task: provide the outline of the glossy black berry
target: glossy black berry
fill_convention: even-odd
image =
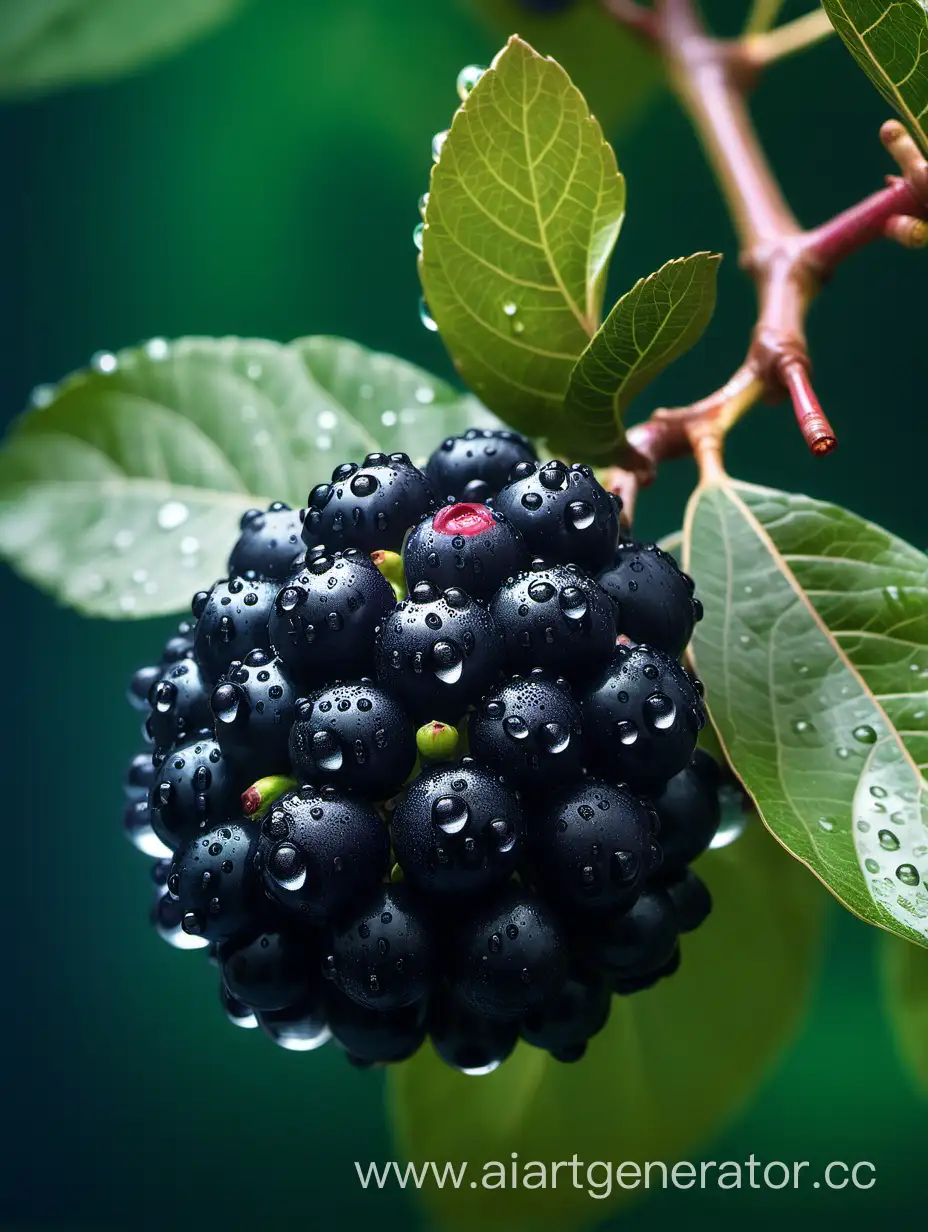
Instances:
[[[598,928],[590,943],[600,961],[611,973],[627,977],[638,977],[655,973],[670,960],[678,944],[679,928],[673,904],[667,892],[662,887],[652,886],[646,889],[629,909],[608,919]]]
[[[152,756],[148,750],[134,756],[127,768],[124,780],[124,795],[128,801],[143,800],[147,802],[151,786],[154,780],[155,772]]]
[[[369,680],[356,683],[339,683],[317,692],[300,704],[290,735],[290,749],[293,766],[299,781],[320,785],[326,783],[357,792],[373,800],[385,800],[399,791],[413,769],[416,757],[415,728],[399,703],[382,688]]]
[[[611,989],[601,974],[574,968],[558,994],[543,1005],[530,1010],[523,1018],[521,1026],[522,1038],[535,1047],[547,1050],[557,1059],[566,1062],[578,1061],[585,1053],[588,1041],[604,1027],[608,1019],[611,1006]]]
[[[209,704],[210,687],[204,679],[197,661],[190,656],[165,667],[163,674],[152,684],[149,694],[150,709],[147,721],[147,729],[156,749],[165,752],[176,745],[185,743],[199,735],[209,734],[212,727],[212,716]]]
[[[257,1017],[252,1009],[243,1003],[238,1001],[229,994],[224,984],[220,981],[219,993],[220,997],[220,1002],[228,1020],[231,1024],[244,1029],[253,1029],[258,1027]]]
[[[465,757],[460,763],[427,768],[412,782],[398,802],[391,821],[394,850],[405,877],[416,888],[433,895],[476,894],[508,880],[523,854],[524,830],[520,801],[514,790],[501,783],[497,774]]]
[[[282,582],[294,571],[294,560],[303,550],[300,512],[280,502],[274,502],[264,511],[253,509],[243,514],[240,524],[241,533],[229,557],[228,572],[232,576]]]
[[[341,793],[328,786],[318,791],[308,786],[279,798],[262,823],[261,859],[263,880],[271,895],[284,906],[318,920],[331,917],[339,911],[349,910],[371,892],[387,871],[389,847],[387,829],[373,805],[361,798]]]
[[[654,545],[626,542],[619,545],[612,561],[597,576],[597,581],[618,606],[617,620],[619,632],[636,642],[644,642],[676,658],[682,654],[690,639],[694,625],[702,616],[702,605],[693,595],[693,580],[681,571],[673,557]]]
[[[267,650],[250,651],[243,661],[233,663],[227,673],[211,692],[210,704],[217,741],[225,756],[251,780],[273,774],[287,773],[289,769],[289,735],[296,710],[297,690],[285,666]]]
[[[307,993],[296,1003],[279,1010],[259,1011],[256,1016],[258,1023],[267,1036],[277,1045],[289,1051],[312,1051],[328,1043],[331,1038],[326,1019],[326,1004],[322,979],[316,976]]]
[[[692,758],[698,733],[707,721],[700,696],[690,676],[673,658],[642,643],[634,647],[618,646],[611,664],[581,698],[589,763],[602,775],[651,790],[681,771]]]
[[[503,662],[503,633],[483,605],[456,587],[441,592],[428,582],[416,584],[408,599],[398,604],[382,624],[376,647],[377,676],[385,688],[398,697],[417,726],[431,720],[456,724],[467,708],[481,697],[497,677]]]
[[[327,996],[328,1020],[333,1039],[342,1047],[354,1063],[369,1064],[395,1063],[406,1059],[414,1054],[424,1041],[426,1034],[426,1014],[428,1002],[425,998],[408,1005],[389,1010],[373,1009],[356,1001],[342,993],[337,987],[330,986]]]
[[[200,738],[174,750],[158,764],[150,793],[151,820],[154,831],[163,842],[172,849],[201,833],[241,816],[241,792],[248,786],[247,775],[243,776],[223,755],[217,743],[209,738]]]
[[[515,467],[509,481],[494,499],[494,505],[521,534],[529,552],[553,563],[573,563],[591,571],[602,569],[613,557],[619,533],[619,502],[599,484],[590,468],[584,465],[568,466],[558,460],[539,465],[522,463]]]
[[[514,1019],[557,995],[568,975],[568,948],[563,926],[546,901],[533,892],[512,883],[508,883],[455,921],[451,937],[451,974],[457,992],[476,1013],[493,1018]]]
[[[159,838],[151,824],[151,813],[148,798],[127,800],[123,813],[123,829],[127,838],[137,850],[150,857],[157,859],[171,855],[172,849]]]
[[[442,985],[435,993],[429,1006],[428,1025],[430,1039],[437,1054],[448,1065],[469,1075],[484,1075],[496,1069],[512,1053],[518,1040],[519,1024],[517,1019],[488,1018],[476,1012],[448,985]]]
[[[431,455],[424,470],[442,497],[452,497],[457,500],[483,502],[497,493],[507,481],[514,466],[520,462],[534,462],[536,458],[535,450],[527,438],[508,430],[470,429],[461,436],[447,437]]]
[[[149,696],[152,685],[161,678],[163,668],[159,665],[149,665],[137,669],[131,677],[127,690],[127,698],[130,704],[134,709],[147,714],[150,707]]]
[[[301,933],[287,927],[270,924],[266,927],[258,926],[223,944],[219,953],[223,981],[228,993],[236,1000],[254,1010],[279,1010],[298,1001],[308,989],[311,982],[318,979],[319,956]]]
[[[196,621],[194,640],[194,654],[205,679],[214,683],[237,660],[241,661],[252,649],[269,649],[268,620],[279,588],[277,583],[232,577],[215,584],[209,592],[198,592],[193,599],[192,608]]]
[[[589,777],[559,792],[533,817],[531,831],[532,859],[539,879],[551,897],[572,911],[613,911],[630,906],[640,894],[648,876],[660,866],[660,852],[655,843],[656,819],[648,807],[625,787]]]
[[[686,869],[667,879],[662,878],[662,884],[673,904],[680,932],[691,932],[700,926],[712,911],[712,898],[707,886],[691,869]]]
[[[581,680],[603,669],[609,662],[615,648],[616,633],[614,605],[590,577],[574,566],[558,564],[549,567],[537,561],[532,568],[505,582],[490,603],[490,613],[504,633],[506,666],[513,671],[527,672],[536,667],[550,668],[575,680]]]
[[[493,688],[482,701],[469,719],[470,752],[478,759],[524,791],[535,791],[579,777],[582,771],[583,754],[580,707],[573,699],[566,679],[536,669],[526,676],[515,676]]]
[[[473,597],[488,600],[506,578],[518,572],[527,560],[520,534],[498,513],[479,503],[458,503],[445,506],[416,525],[407,537],[402,554],[407,585],[410,590],[420,581],[430,582],[440,588],[460,587]]]
[[[367,456],[361,466],[346,462],[334,470],[331,482],[318,485],[310,492],[301,535],[307,547],[322,544],[331,552],[353,548],[369,553],[379,549],[399,552],[406,532],[428,511],[437,507],[440,498],[431,481],[411,463],[406,453],[372,453]]]
[[[718,764],[704,750],[697,748],[689,764],[667,781],[662,789],[653,793],[652,800],[661,822],[660,839],[664,856],[663,873],[667,875],[681,871],[708,847],[720,824],[719,780],[720,776]]]
[[[210,944],[205,937],[185,932],[182,926],[183,911],[176,898],[167,892],[157,894],[150,911],[150,921],[159,937],[174,948],[181,950],[204,949]]]
[[[181,923],[184,932],[213,941],[229,939],[250,926],[256,906],[261,901],[261,887],[254,860],[258,839],[257,827],[250,823],[231,822],[192,839],[176,853],[168,883],[169,892],[177,898],[181,912]]]
[[[435,932],[421,906],[405,883],[382,885],[362,903],[361,908],[339,922],[333,930],[329,955],[325,961],[326,971],[343,993],[360,1004],[372,1009],[394,1010],[421,1000],[430,990],[436,974],[439,959]]]
[[[305,568],[291,576],[277,594],[270,616],[270,636],[273,647],[302,689],[317,688],[334,679],[357,679],[371,672],[373,667],[375,631],[395,605],[395,596],[389,583],[369,558],[360,551],[316,554],[307,560]]]

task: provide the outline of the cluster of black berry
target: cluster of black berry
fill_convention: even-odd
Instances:
[[[442,443],[421,471],[402,453],[340,465],[299,512],[280,504],[245,514],[226,578],[193,598],[193,617],[166,646],[159,665],[137,671],[129,691],[153,749],[133,759],[127,779],[127,829],[138,847],[156,857],[154,922],[163,937],[182,947],[206,946],[221,971],[221,996],[233,1022],[262,1028],[283,1047],[310,1049],[333,1038],[358,1065],[404,1060],[428,1037],[446,1063],[471,1072],[488,1072],[523,1039],[565,1061],[577,1059],[608,1016],[612,996],[647,988],[678,966],[680,936],[709,912],[709,895],[687,865],[707,846],[718,824],[717,767],[695,747],[704,718],[700,685],[678,662],[701,610],[690,579],[657,547],[619,540],[619,504],[586,466],[537,461],[530,443],[516,433],[472,430]]]

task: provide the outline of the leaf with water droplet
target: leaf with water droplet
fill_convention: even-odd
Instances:
[[[624,439],[623,419],[627,406],[660,372],[699,341],[714,311],[719,256],[704,252],[671,261],[633,287],[619,299],[575,365],[570,377],[564,408],[566,422],[554,433],[555,440],[584,441],[584,457],[611,456]]]
[[[923,672],[928,659],[928,559],[922,552],[844,509],[805,497],[726,480],[698,489],[691,502],[685,529],[685,567],[698,578],[707,616],[695,629],[692,653],[725,754],[755,800],[767,825],[794,855],[808,865],[840,901],[865,920],[928,946],[928,862],[917,852],[928,845],[928,804],[924,774],[928,761],[928,690]],[[750,651],[738,651],[744,630],[750,630]],[[825,832],[818,821],[823,816],[835,820],[834,830]]]
[[[196,587],[223,575],[242,512],[280,498],[297,507],[306,500],[309,475],[329,472],[334,462],[378,451],[421,457],[422,444],[476,426],[499,426],[480,404],[417,367],[337,338],[315,337],[285,345],[246,339],[184,339],[122,351],[71,377],[15,423],[0,451],[0,553],[29,579],[89,615],[136,618],[185,609]]]
[[[495,1073],[475,1079],[446,1067],[428,1047],[389,1072],[390,1104],[403,1158],[473,1158],[473,1144],[479,1141],[481,1158],[508,1160],[515,1150],[521,1160],[594,1159],[695,1159],[701,1148],[752,1094],[799,1025],[817,965],[822,911],[828,899],[754,819],[738,842],[702,857],[695,867],[713,894],[714,912],[697,931],[683,938],[681,969],[646,993],[613,998],[609,1023],[590,1043],[587,1055],[579,1065],[565,1065],[523,1042]],[[616,1185],[592,1215],[588,1193],[568,1184],[544,1189],[440,1189],[428,1182],[419,1193],[435,1225],[470,1231],[475,1226],[568,1229],[607,1218],[616,1208],[637,1200],[635,1192]],[[687,1047],[667,1046],[680,1024],[686,1023]]]
[[[584,99],[560,66],[514,36],[470,91],[458,111],[431,175],[420,269],[425,299],[462,376],[490,407],[535,436],[560,416],[571,369],[599,326],[606,268],[624,215],[625,188],[612,152]]]
[[[158,4],[130,3],[125,0],[19,0],[0,5],[0,97],[41,94],[76,82],[104,80],[119,75],[172,52],[194,40],[230,16],[240,6],[241,0],[158,0]]]

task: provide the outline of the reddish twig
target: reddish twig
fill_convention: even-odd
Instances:
[[[644,34],[659,49],[676,92],[706,150],[738,233],[741,265],[755,281],[759,310],[747,356],[733,377],[714,393],[687,406],[655,411],[649,420],[630,429],[621,464],[610,475],[633,502],[636,490],[652,481],[658,462],[688,453],[696,454],[705,475],[721,465],[721,446],[726,430],[756,401],[791,400],[802,435],[813,452],[821,456],[834,450],[837,440],[814,391],[804,323],[810,303],[833,270],[853,252],[884,236],[910,248],[928,246],[928,163],[903,126],[894,120],[884,125],[880,136],[902,173],[889,179],[887,186],[813,230],[803,231],[789,208],[760,143],[746,104],[746,95],[762,63],[776,57],[758,55],[758,39],[726,40],[708,35],[691,0],[657,0],[653,10],[615,0],[603,0],[608,11],[630,28]],[[790,51],[803,42],[773,37],[767,48],[783,44]],[[805,32],[816,32],[809,22]]]

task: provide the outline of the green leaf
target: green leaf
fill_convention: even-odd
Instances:
[[[662,92],[664,76],[659,58],[640,36],[628,30],[606,13],[598,3],[574,3],[559,13],[533,14],[521,0],[473,0],[474,6],[491,28],[504,36],[517,29],[523,37],[543,54],[552,56],[570,72],[604,129],[612,135],[633,125]]]
[[[514,1150],[521,1161],[582,1160],[643,1161],[693,1158],[700,1145],[736,1111],[761,1080],[798,1025],[816,966],[821,910],[827,899],[755,822],[737,842],[703,856],[697,867],[714,898],[714,913],[698,931],[684,938],[682,967],[672,978],[630,998],[614,998],[610,1020],[579,1063],[566,1066],[523,1043],[495,1073],[477,1079],[444,1067],[429,1046],[390,1073],[391,1106],[402,1159],[469,1161],[468,1177],[458,1191],[427,1184],[419,1194],[440,1223],[462,1228],[572,1228],[604,1219],[613,1209],[642,1196],[614,1185],[610,1199],[591,1202],[585,1186],[575,1188],[563,1172],[546,1190],[482,1188],[481,1166],[492,1159],[508,1163]]]
[[[906,123],[923,148],[928,154],[928,6],[921,0],[823,0],[823,6],[837,32],[855,59],[882,95]]]
[[[691,648],[726,755],[776,837],[860,918],[924,945],[928,944],[928,802],[923,772],[928,762],[928,559],[922,552],[844,509],[808,498],[730,481],[699,488],[691,500],[685,527],[685,567],[697,578],[707,617],[696,628]]]
[[[614,452],[624,439],[623,412],[632,399],[666,367],[693,346],[705,330],[714,311],[719,255],[699,253],[669,262],[648,277],[642,279],[619,299],[573,369],[566,397],[564,431],[584,442],[586,454],[593,457]]]
[[[881,954],[882,975],[885,1005],[901,1056],[910,1069],[922,1093],[928,1096],[928,955],[915,946],[894,939],[886,938]]]
[[[456,114],[432,176],[425,218],[421,272],[425,297],[445,343],[466,382],[492,410],[532,436],[544,435],[560,413],[573,364],[599,326],[605,271],[624,216],[625,189],[614,156],[584,100],[561,67],[514,37],[478,82]]]
[[[120,74],[176,50],[221,22],[240,6],[240,0],[107,0],[5,0],[0,7],[0,97],[44,92],[73,82],[97,80]]]
[[[0,451],[0,553],[28,579],[85,614],[126,618],[181,610],[197,588],[223,575],[242,511],[280,498],[296,506],[340,462],[375,450],[408,452],[419,459],[437,439],[467,427],[498,425],[478,403],[414,366],[341,339],[314,337],[283,345],[260,340],[187,338],[171,343],[156,339],[141,348],[96,357],[95,366],[35,395],[38,405],[15,423]]]

